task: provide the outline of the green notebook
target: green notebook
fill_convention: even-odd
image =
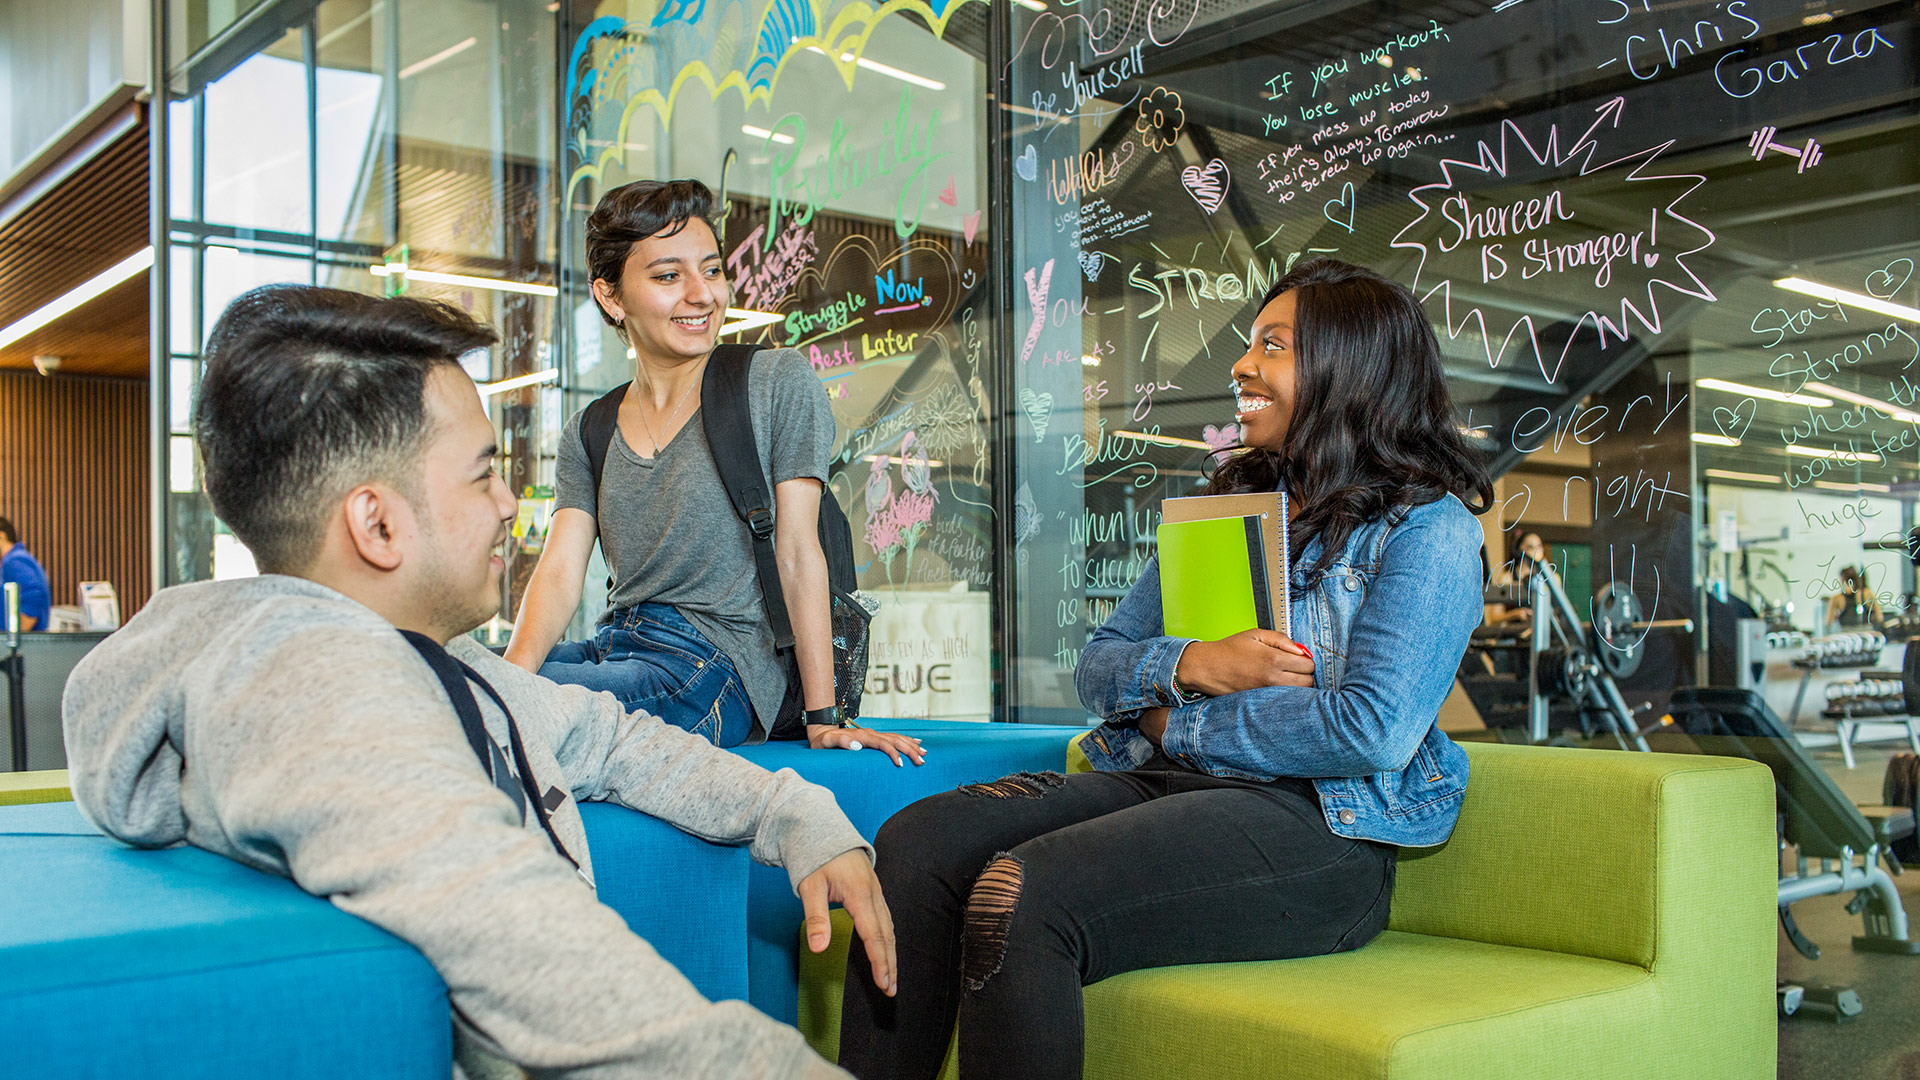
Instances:
[[[1157,536],[1164,633],[1172,636],[1214,641],[1255,627],[1275,630],[1291,638],[1287,593],[1287,563],[1285,556],[1284,506],[1273,494],[1254,496],[1214,496],[1169,500]]]

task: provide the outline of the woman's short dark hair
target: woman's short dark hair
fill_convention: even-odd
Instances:
[[[1364,267],[1321,257],[1301,263],[1278,280],[1261,300],[1262,308],[1289,290],[1296,294],[1293,340],[1296,379],[1292,417],[1284,448],[1277,452],[1259,448],[1232,450],[1210,478],[1207,494],[1273,490],[1283,481],[1301,509],[1295,522],[1297,552],[1315,535],[1324,542],[1318,567],[1324,568],[1355,528],[1397,505],[1420,505],[1454,493],[1476,515],[1492,505],[1493,489],[1484,467],[1458,432],[1433,326],[1409,290]]]
[[[246,293],[229,305],[209,334],[206,366],[195,404],[194,429],[203,464],[206,490],[215,510],[267,572],[296,573],[310,566],[324,538],[325,519],[348,490],[369,480],[385,480],[412,498],[418,494],[418,454],[430,437],[424,383],[433,369],[496,340],[492,331],[450,305],[407,298],[384,299],[336,289],[272,284]]]
[[[674,236],[696,217],[713,228],[714,196],[708,187],[696,179],[666,181],[640,180],[613,189],[602,196],[586,223],[587,257],[592,280],[603,279],[618,287],[622,271],[634,243],[656,236]],[[621,325],[602,308],[601,313],[608,325]]]

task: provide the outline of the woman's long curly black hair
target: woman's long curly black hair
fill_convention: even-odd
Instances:
[[[1492,482],[1456,427],[1434,328],[1409,290],[1364,267],[1321,257],[1300,264],[1280,278],[1262,298],[1261,309],[1288,290],[1296,293],[1293,345],[1296,383],[1291,421],[1283,449],[1235,448],[1212,474],[1205,494],[1276,490],[1283,480],[1299,511],[1293,527],[1295,552],[1302,551],[1315,535],[1324,541],[1316,569],[1324,569],[1355,528],[1399,505],[1420,505],[1454,493],[1476,515],[1493,504]]]

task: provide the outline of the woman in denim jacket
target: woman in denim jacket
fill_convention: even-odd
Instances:
[[[1441,844],[1453,829],[1467,777],[1466,757],[1435,725],[1471,631],[1481,620],[1480,514],[1493,501],[1489,480],[1455,428],[1434,331],[1409,291],[1358,266],[1318,259],[1291,270],[1267,293],[1233,377],[1243,444],[1214,474],[1208,494],[1286,489],[1291,495],[1291,618],[1298,641],[1259,628],[1210,642],[1164,636],[1157,568],[1151,564],[1086,647],[1075,676],[1082,703],[1107,721],[1080,742],[1096,773],[1023,774],[927,798],[896,814],[879,832],[877,868],[897,931],[897,996],[876,989],[860,948],[851,950],[841,1031],[841,1064],[863,1080],[936,1077],[957,1015],[962,1077],[1079,1078],[1084,1054],[1080,987],[1126,971],[1166,965],[1304,957],[1361,947],[1386,926],[1397,847]]]

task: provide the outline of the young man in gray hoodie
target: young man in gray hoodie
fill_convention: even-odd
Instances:
[[[773,774],[643,712],[625,713],[611,695],[553,684],[499,659],[464,635],[496,612],[514,499],[493,467],[495,432],[457,356],[492,342],[493,334],[451,307],[300,286],[268,286],[237,299],[214,328],[194,419],[210,501],[265,571],[259,578],[168,587],[74,671],[63,708],[72,787],[79,807],[100,829],[134,846],[195,845],[292,881],[417,946],[446,980],[456,1020],[456,1076],[532,1071],[554,1077],[844,1077],[810,1051],[798,1033],[739,1002],[710,1002],[594,896],[590,855],[575,800],[613,800],[712,841],[749,844],[755,860],[785,866],[806,909],[811,945],[826,946],[828,902],[842,902],[859,928],[883,990],[893,989],[893,931],[865,843],[826,791],[785,770]]]

